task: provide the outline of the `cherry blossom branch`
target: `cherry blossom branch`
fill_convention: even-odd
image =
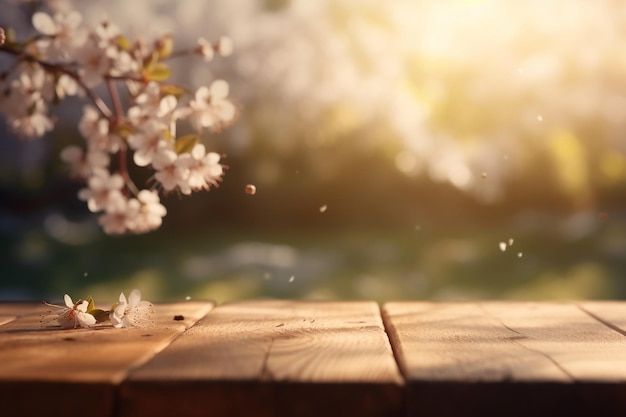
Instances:
[[[112,122],[116,127],[123,118],[124,111],[122,105],[117,88],[115,85],[113,80],[109,79],[107,81],[107,88],[109,92],[113,106],[114,112],[113,118]]]
[[[0,48],[0,52],[4,52],[16,56],[18,60],[21,59],[31,63],[35,63],[52,73],[61,73],[66,75],[73,79],[81,88],[86,95],[98,109],[103,116],[108,118],[112,116],[111,111],[101,98],[95,95],[91,89],[87,86],[79,75],[74,71],[61,65],[47,62],[37,58],[31,54],[25,52],[2,46]]]
[[[68,146],[61,153],[61,158],[69,164],[72,176],[86,182],[87,186],[79,191],[78,196],[93,213],[99,213],[98,221],[107,234],[144,233],[159,228],[167,211],[160,201],[159,193],[177,192],[186,195],[217,186],[224,172],[224,167],[220,162],[221,155],[206,150],[199,136],[206,131],[213,132],[236,120],[236,108],[228,98],[229,87],[226,81],[218,80],[192,91],[166,81],[172,74],[165,62],[168,58],[191,54],[202,55],[208,62],[216,51],[224,57],[232,51],[231,41],[224,37],[214,46],[200,37],[196,48],[173,52],[173,35],[160,36],[151,44],[140,40],[133,41],[126,39],[112,22],[102,22],[94,27],[83,27],[81,15],[73,9],[64,14],[49,15],[44,12],[36,12],[31,20],[38,34],[21,44],[11,39],[0,47],[0,51],[15,56],[16,65],[0,79],[4,92],[0,97],[0,109],[12,130],[25,138],[41,137],[54,128],[55,120],[47,115],[50,103],[58,103],[82,90],[91,104],[85,105],[77,128],[85,142],[85,147]],[[140,168],[152,170],[156,187],[140,190],[130,177],[129,165],[131,161]],[[176,137],[176,122],[186,119],[198,134]],[[111,102],[109,107],[91,88],[106,83]],[[130,94],[128,102],[123,103],[118,81],[123,81]],[[113,172],[111,158],[118,157],[117,169]],[[37,65],[20,65],[21,61]]]
[[[120,172],[124,180],[126,186],[134,196],[138,195],[140,191],[130,177],[127,165],[127,159],[128,155],[126,145],[120,149],[119,154],[119,166]]]

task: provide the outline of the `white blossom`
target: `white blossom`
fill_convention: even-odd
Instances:
[[[89,210],[95,213],[103,210],[107,208],[111,201],[115,202],[121,194],[121,190],[124,185],[124,181],[121,175],[116,173],[112,175],[105,169],[95,169],[88,181],[88,188],[81,189],[78,194],[80,200],[87,201]]]
[[[130,327],[143,327],[150,323],[150,316],[153,312],[153,307],[150,302],[141,300],[141,293],[137,288],[131,291],[127,300],[123,292],[119,295],[119,301],[116,307],[110,312],[110,321],[115,328]]]
[[[63,98],[66,96],[73,96],[79,93],[78,85],[74,79],[67,75],[63,74],[59,78],[55,86],[55,89],[59,98]]]
[[[219,163],[220,158],[219,154],[212,152],[207,153],[204,144],[196,144],[192,150],[190,159],[185,159],[182,165],[186,166],[189,170],[189,175],[186,183],[180,185],[182,194],[189,194],[193,191],[204,189],[210,189],[211,186],[217,186],[223,174],[223,168]]]
[[[8,120],[12,130],[22,137],[27,138],[34,138],[43,136],[47,132],[52,130],[54,126],[53,120],[47,116],[47,107],[43,101],[36,101],[30,111],[21,115]]]
[[[202,86],[196,91],[194,99],[190,101],[188,109],[188,116],[192,125],[198,132],[205,128],[218,128],[234,119],[236,112],[234,105],[227,99],[229,88],[227,82],[221,80],[217,80],[212,83],[210,87]]]
[[[135,164],[141,167],[151,164],[154,156],[160,146],[167,146],[168,142],[164,139],[164,127],[157,121],[151,120],[145,125],[143,130],[130,135],[127,140],[130,147],[135,150],[133,157]]]
[[[140,205],[135,221],[130,230],[135,233],[143,233],[154,230],[160,227],[162,223],[162,219],[167,213],[166,209],[160,202],[159,196],[156,191],[142,190],[137,194],[137,200]]]
[[[77,11],[74,10],[66,14],[56,13],[53,17],[43,12],[38,12],[33,15],[32,22],[34,27],[41,33],[50,37],[38,40],[37,45],[47,59],[54,59],[71,57],[72,52],[77,48],[83,45],[87,38],[87,32],[81,27],[82,19],[82,15]]]
[[[140,203],[135,199],[128,199],[120,193],[113,193],[109,198],[105,207],[106,211],[97,220],[107,234],[122,234],[135,229],[138,221],[138,217],[140,210]]]
[[[214,49],[212,44],[204,38],[200,37],[197,41],[198,45],[197,49],[200,55],[203,56],[204,60],[208,62],[212,60],[214,55]]]
[[[60,152],[60,159],[69,165],[70,177],[85,179],[90,176],[94,169],[105,169],[110,164],[110,158],[108,153],[95,149],[91,149],[86,153],[79,147],[75,145],[71,145],[66,147]]]
[[[9,82],[5,94],[5,100],[0,100],[0,108],[5,115],[11,129],[21,137],[29,139],[40,137],[54,128],[54,122],[48,115],[48,106],[46,101],[50,95],[50,87],[44,70],[39,65],[31,66],[25,66],[18,76]]]
[[[189,174],[189,160],[192,156],[188,153],[184,153],[179,155],[173,150],[167,147],[162,147],[154,156],[152,162],[153,168],[157,171],[154,176],[157,181],[162,185],[165,191],[171,191],[179,186],[185,186],[188,180]]]
[[[91,149],[113,153],[117,152],[125,144],[120,136],[110,131],[110,123],[108,119],[102,116],[98,110],[94,106],[86,105],[83,109],[83,115],[79,123],[79,130],[82,136],[87,140],[88,146]]]
[[[100,47],[98,41],[90,37],[81,47],[76,50],[74,58],[79,63],[79,72],[84,83],[89,87],[93,87],[101,83],[104,75],[108,73],[111,68],[111,57]]]
[[[231,38],[226,36],[221,36],[218,42],[217,48],[217,52],[222,56],[225,57],[229,56],[233,53],[234,49],[234,44]]]
[[[46,303],[46,305],[57,308],[57,310],[50,313],[50,315],[54,317],[63,329],[71,329],[79,327],[90,327],[97,323],[95,317],[87,312],[89,302],[85,300],[80,300],[74,303],[69,295],[65,293],[64,298],[66,306],[62,306]]]

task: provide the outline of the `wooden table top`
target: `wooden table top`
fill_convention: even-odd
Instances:
[[[371,301],[342,302],[318,302],[275,300],[255,300],[222,304],[194,301],[156,305],[154,322],[147,328],[114,329],[109,326],[68,330],[41,325],[40,320],[47,307],[41,304],[0,303],[0,416],[142,416],[445,416],[626,415],[626,302],[474,302],[470,303],[390,302],[381,306]]]

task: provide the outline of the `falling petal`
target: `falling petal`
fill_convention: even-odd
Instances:
[[[255,185],[251,184],[247,184],[245,188],[245,190],[246,194],[251,195],[255,195],[256,193],[256,189]]]

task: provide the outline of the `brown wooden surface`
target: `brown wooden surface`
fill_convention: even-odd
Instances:
[[[113,416],[115,406],[115,386],[124,379],[129,370],[145,362],[165,347],[188,327],[204,315],[213,305],[208,302],[191,302],[159,306],[155,309],[154,322],[149,328],[115,329],[109,327],[63,330],[57,327],[42,325],[40,316],[50,309],[43,305],[31,306],[27,314],[18,307],[13,307],[17,318],[0,326],[0,395],[3,415],[73,415],[79,410],[89,410],[87,414],[91,416]],[[174,314],[182,314],[187,320],[173,321]]]
[[[375,302],[310,302],[265,300],[227,303],[214,308],[210,302],[190,302],[157,305],[153,326],[141,329],[115,329],[108,327],[70,330],[42,327],[39,316],[49,309],[41,304],[0,303],[0,400],[2,416],[65,416],[85,413],[90,416],[250,416],[344,416],[349,415],[396,416],[603,416],[626,415],[626,302],[537,303],[511,302],[440,303],[420,302],[391,302],[380,308]],[[184,321],[174,321],[174,315],[183,315]]]
[[[160,416],[181,415],[257,415],[344,416],[348,414],[389,416],[402,414],[402,381],[382,323],[378,305],[373,302],[303,302],[274,300],[231,303],[219,306],[157,357],[131,373],[130,378],[123,384],[120,408],[123,416],[146,415]]]
[[[385,304],[383,311],[389,334],[401,368],[407,380],[408,415],[472,416],[495,415],[519,416],[542,415],[626,415],[626,338],[575,304],[494,302],[488,303],[431,303],[410,302]]]

